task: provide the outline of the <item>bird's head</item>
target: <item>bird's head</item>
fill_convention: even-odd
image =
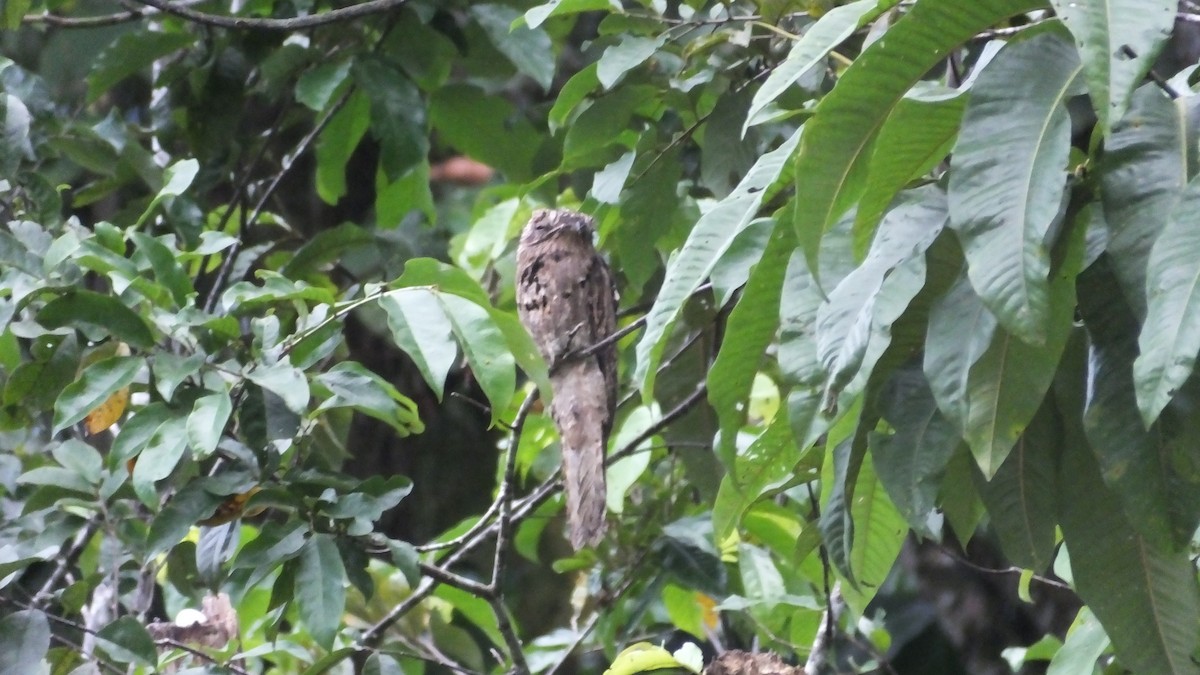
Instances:
[[[570,210],[560,209],[537,209],[521,233],[521,243],[526,245],[538,243],[559,236],[577,236],[590,244],[595,230],[594,221],[590,216]]]

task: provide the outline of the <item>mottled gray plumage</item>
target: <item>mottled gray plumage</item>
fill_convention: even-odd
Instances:
[[[569,535],[575,550],[598,543],[605,532],[605,483],[604,454],[616,404],[616,345],[606,346],[586,356],[573,355],[610,335],[615,329],[615,290],[610,269],[591,243],[595,225],[589,216],[567,210],[536,210],[521,234],[517,257],[517,299],[519,315],[549,365],[553,396],[550,411],[561,437]]]

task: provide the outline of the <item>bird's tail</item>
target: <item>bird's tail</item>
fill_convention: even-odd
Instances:
[[[607,412],[607,396],[603,376],[593,360],[563,365],[552,377],[555,395],[551,408],[561,436],[569,537],[575,550],[598,544],[605,532],[606,490],[604,459]]]
[[[598,544],[606,531],[606,486],[602,448],[570,448],[563,444],[563,463],[569,537],[573,548],[577,550]]]

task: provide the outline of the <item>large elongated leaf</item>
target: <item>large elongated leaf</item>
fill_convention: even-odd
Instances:
[[[909,13],[887,32],[884,38],[872,43],[842,76],[833,90],[818,105],[815,116],[807,123],[805,137],[796,158],[795,182],[798,195],[795,226],[811,262],[816,258],[821,236],[862,192],[861,166],[877,133],[903,94],[959,45],[1000,20],[1044,5],[1043,0],[983,0],[967,3],[956,0],[924,0],[914,5]]]
[[[1084,2],[1073,0],[1050,0],[1057,14],[1073,34],[1083,61],[1085,76],[1100,126],[1107,134],[1126,112],[1130,95],[1151,67],[1157,55],[1171,33],[1178,4],[1176,0],[1091,0]]]
[[[800,39],[795,42],[784,61],[775,68],[755,94],[746,117],[745,128],[769,120],[769,115],[758,115],[789,87],[820,62],[834,49],[857,30],[876,18],[897,2],[887,0],[857,0],[829,11],[807,29]]]
[[[829,300],[819,310],[817,322],[817,347],[820,360],[827,373],[826,400],[833,401],[850,380],[869,371],[868,348],[874,334],[889,327],[922,285],[924,273],[924,253],[942,230],[946,216],[944,194],[933,187],[910,192],[903,203],[888,213],[881,225],[879,236],[863,264],[846,276],[829,295]],[[888,293],[894,290],[904,291],[894,299],[902,301],[897,305]],[[876,345],[876,358],[883,345]]]
[[[859,583],[856,587],[842,589],[847,602],[858,611],[863,610],[887,577],[904,542],[907,532],[907,523],[890,500],[887,493],[875,472],[872,458],[869,454],[863,460],[854,489],[850,512],[854,523],[853,544],[850,559],[850,564]]]
[[[335,541],[330,534],[318,533],[309,540],[300,554],[295,583],[295,594],[302,619],[315,640],[327,650],[331,647],[337,634],[345,604],[345,591],[346,571]]]
[[[1068,444],[1059,480],[1062,530],[1071,556],[1071,567],[1078,592],[1112,638],[1117,657],[1131,670],[1138,673],[1195,674],[1198,668],[1190,659],[1197,642],[1197,627],[1200,623],[1200,593],[1193,565],[1185,553],[1164,553],[1132,528],[1100,475],[1100,470],[1086,445]]]
[[[958,429],[940,413],[923,374],[919,369],[903,369],[895,373],[882,401],[883,415],[896,432],[891,436],[877,435],[872,438],[872,455],[878,475],[895,506],[915,531],[931,538],[934,534],[928,522],[935,505],[941,480],[947,465],[961,441]]]
[[[765,349],[773,338],[779,323],[779,302],[782,284],[790,255],[795,246],[794,232],[787,223],[776,223],[774,231],[760,260],[751,273],[740,301],[731,313],[720,351],[708,374],[708,397],[719,417],[721,430],[717,453],[728,464],[732,458],[733,444],[744,416],[744,409],[739,413],[739,404],[747,398]]]
[[[1145,317],[1147,307],[1145,281],[1151,249],[1194,169],[1197,153],[1190,111],[1198,104],[1194,97],[1172,101],[1154,85],[1146,85],[1136,92],[1131,100],[1128,114],[1118,123],[1105,143],[1105,151],[1099,163],[1099,174],[1105,221],[1109,237],[1107,248],[1112,260],[1112,265],[1126,297],[1137,317]]]
[[[1196,228],[1195,217],[1200,210],[1200,180],[1193,180],[1186,188],[1151,251],[1147,276],[1148,310],[1139,335],[1139,355],[1135,361],[1133,371],[1139,408],[1144,423],[1148,426],[1152,424],[1177,391],[1193,372],[1200,347],[1200,230]]]
[[[1072,126],[1064,102],[1081,67],[1072,45],[1056,33],[1045,33],[1002,49],[976,79],[952,160],[949,195],[951,227],[958,231],[966,256],[972,285],[1006,330],[1024,341],[1039,344],[1046,341],[1049,306],[1049,259],[1047,234],[1061,207]]]
[[[986,478],[990,479],[996,472],[1037,410],[1053,379],[1059,359],[1070,332],[1075,308],[1075,279],[1082,261],[1084,242],[1084,229],[1077,227],[1071,230],[1063,261],[1051,280],[1047,336],[1044,345],[1032,345],[1017,338],[987,318],[985,309],[980,309],[962,287],[946,296],[932,314],[925,368],[930,377],[933,392],[943,413],[956,422]],[[984,340],[989,340],[986,349],[978,351]]]
[[[990,481],[980,481],[979,491],[1006,556],[1018,566],[1040,572],[1048,569],[1053,559],[1056,521],[1054,516],[1056,507],[1055,473],[1058,463],[1057,456],[1062,440],[1057,431],[1053,404],[1047,399]]]
[[[751,222],[769,186],[776,181],[799,141],[800,135],[798,131],[778,148],[760,157],[733,192],[702,216],[690,234],[686,243],[670,261],[663,284],[647,318],[645,331],[636,348],[637,358],[634,377],[640,384],[644,396],[649,398],[653,391],[656,373],[669,332],[686,300],[704,280],[738,233]]]
[[[1138,411],[1132,367],[1137,354],[1138,324],[1122,295],[1104,257],[1081,276],[1079,307],[1091,340],[1089,394],[1084,418],[1085,432],[1097,458],[1106,483],[1115,491],[1132,526],[1148,541],[1165,549],[1185,546],[1200,522],[1200,480],[1180,463],[1200,437],[1200,421],[1190,407],[1167,406],[1158,420],[1147,430]],[[1196,384],[1191,383],[1182,399],[1193,400]]]
[[[864,193],[855,215],[854,228],[854,253],[861,256],[868,248],[878,223],[888,205],[905,184],[924,175],[945,158],[957,136],[968,97],[960,92],[938,88],[918,93],[916,89],[900,101],[882,128],[874,145],[868,169]]]

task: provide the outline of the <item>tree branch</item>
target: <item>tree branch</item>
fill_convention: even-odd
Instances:
[[[406,4],[409,0],[373,0],[319,14],[285,19],[250,17],[241,17],[211,14],[194,10],[163,0],[122,0],[122,3],[133,11],[140,11],[136,5],[144,5],[195,23],[217,27],[242,30],[246,29],[290,32],[360,18],[366,16],[390,11]]]

